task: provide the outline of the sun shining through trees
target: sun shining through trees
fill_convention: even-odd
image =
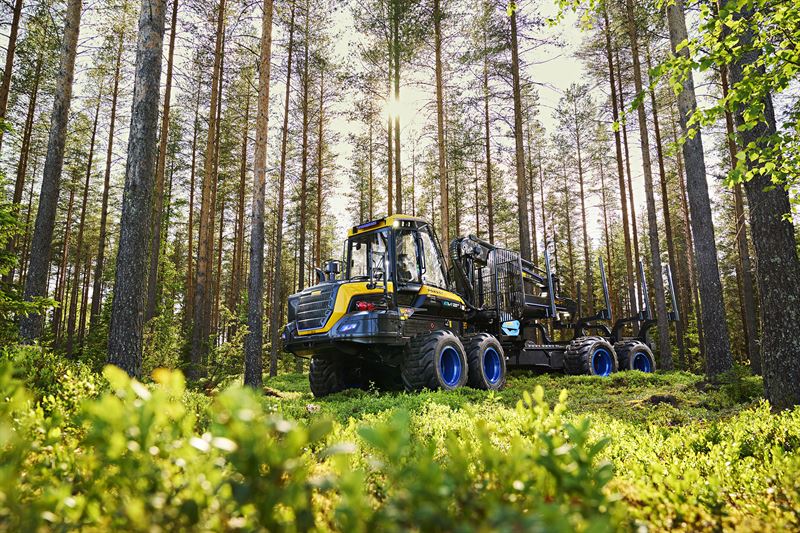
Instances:
[[[0,186],[0,530],[159,529],[441,530],[800,529],[800,334],[800,261],[796,223],[800,134],[800,2],[661,0],[286,0],[9,0],[0,7]]]

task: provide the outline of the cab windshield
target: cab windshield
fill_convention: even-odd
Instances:
[[[366,280],[372,279],[383,280],[387,261],[386,256],[388,245],[388,230],[376,231],[353,237],[348,241],[347,260],[347,278],[351,280],[361,279]]]

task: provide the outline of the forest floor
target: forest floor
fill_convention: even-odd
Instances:
[[[185,383],[181,373],[158,370],[144,386],[109,366],[101,374],[85,364],[36,348],[0,349],[0,466],[0,530],[95,529],[148,530],[154,525],[179,524],[190,530],[267,529],[271,530],[416,531],[484,530],[601,531],[629,530],[750,531],[800,530],[800,408],[775,414],[762,399],[762,380],[738,369],[714,386],[695,374],[620,372],[607,378],[514,372],[500,393],[463,389],[414,393],[349,390],[320,399],[311,396],[306,374],[282,374],[266,381],[262,392],[241,388],[241,376],[231,376],[214,388]]]
[[[438,442],[442,447],[447,433],[465,434],[481,419],[506,420],[512,425],[519,422],[514,409],[527,393],[542,387],[545,401],[553,405],[566,390],[566,408],[562,418],[568,423],[589,420],[592,439],[610,439],[600,457],[613,465],[614,477],[606,488],[612,501],[619,499],[626,510],[626,519],[652,530],[684,529],[695,530],[775,530],[800,528],[800,410],[775,415],[761,399],[763,392],[761,377],[752,377],[742,370],[733,372],[722,385],[711,385],[701,376],[683,372],[648,374],[624,371],[606,378],[513,372],[503,392],[491,393],[465,388],[453,392],[427,391],[416,394],[351,390],[317,400],[311,395],[306,374],[285,374],[266,381],[264,402],[288,418],[308,421],[328,417],[344,428],[371,425],[390,419],[395,410],[410,412],[410,429],[414,440]],[[355,433],[345,429],[340,437],[357,439]]]

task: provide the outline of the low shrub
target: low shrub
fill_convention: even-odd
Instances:
[[[332,421],[322,417],[298,424],[275,413],[251,390],[235,386],[220,392],[207,408],[186,392],[182,373],[157,369],[150,387],[129,378],[117,368],[107,367],[97,396],[78,403],[73,416],[64,417],[55,411],[75,407],[69,400],[44,411],[46,387],[40,377],[22,382],[24,372],[15,372],[11,357],[0,360],[0,390],[4,399],[0,407],[0,529],[17,530],[54,529],[148,530],[165,528],[214,530],[233,529],[299,530],[326,529],[357,531],[418,529],[471,530],[508,529],[561,531],[614,530],[622,521],[621,509],[608,496],[606,486],[612,476],[612,467],[599,458],[608,441],[591,439],[587,421],[574,424],[563,420],[565,395],[551,409],[540,386],[514,408],[514,429],[489,421],[420,441],[409,411],[397,410],[372,424],[356,424],[351,442],[338,439]],[[39,388],[35,398],[26,390],[26,383]],[[208,416],[207,423],[198,424],[198,411]],[[510,440],[501,442],[495,438],[499,430]]]

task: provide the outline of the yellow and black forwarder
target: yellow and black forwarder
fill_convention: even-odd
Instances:
[[[499,390],[505,385],[507,368],[544,368],[576,374],[608,375],[619,368],[655,371],[655,360],[647,342],[647,332],[654,323],[648,306],[632,317],[617,320],[611,329],[607,287],[602,261],[600,265],[606,308],[591,317],[578,317],[579,302],[561,295],[557,276],[551,272],[549,258],[545,252],[545,269],[539,269],[515,253],[472,236],[455,238],[449,246],[449,270],[432,226],[423,218],[395,215],[354,226],[349,232],[342,261],[328,261],[317,273],[319,283],[288,298],[288,323],[282,334],[284,349],[298,356],[311,358],[310,389],[318,397],[349,388],[364,387],[370,384],[389,388],[401,385],[408,390],[457,388],[467,384],[480,389]],[[637,325],[638,337],[622,339],[625,324]],[[556,342],[549,335],[552,330],[568,330],[567,341]]]

